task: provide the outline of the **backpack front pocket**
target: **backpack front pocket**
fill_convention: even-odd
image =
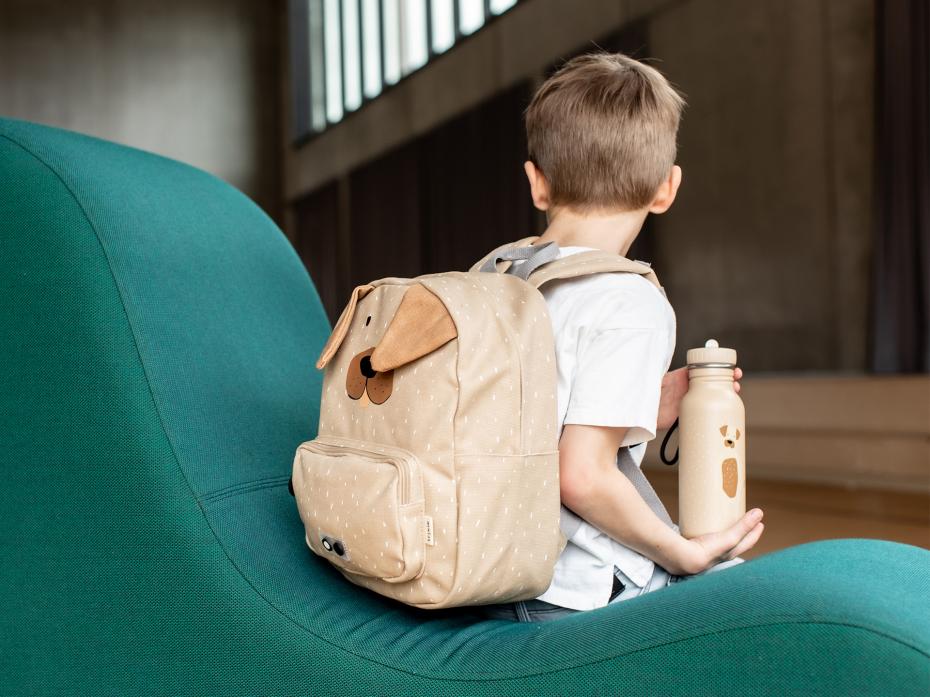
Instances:
[[[413,453],[401,448],[327,435],[301,444],[296,452],[294,480],[297,504],[306,529],[306,541],[313,551],[346,571],[395,583],[414,580],[424,573],[426,545],[422,477],[419,460]]]

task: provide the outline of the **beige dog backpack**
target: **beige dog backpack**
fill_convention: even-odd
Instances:
[[[599,272],[635,272],[659,284],[650,266],[601,251],[580,252],[559,260],[555,244],[532,245],[535,236],[496,248],[466,272],[444,272],[409,278],[386,277],[355,287],[315,366],[324,370],[318,435],[297,448],[291,482],[309,549],[333,564],[351,582],[412,606],[429,609],[506,602],[537,597],[547,590],[566,538],[560,529],[560,512],[555,349],[546,302],[538,289],[548,281]]]

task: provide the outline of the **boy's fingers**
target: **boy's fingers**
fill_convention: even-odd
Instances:
[[[759,522],[743,539],[743,540],[726,555],[726,560],[730,560],[741,555],[753,547],[759,539],[764,529],[764,523]]]
[[[731,527],[721,532],[708,534],[694,539],[699,542],[711,559],[719,561],[730,559],[729,553],[736,549],[748,534],[752,532],[761,519],[762,515],[761,509],[752,509]]]
[[[762,513],[761,509],[752,509],[745,514],[742,518],[729,529],[725,531],[722,537],[726,544],[726,549],[731,549],[737,546],[743,539],[756,525],[762,518]]]

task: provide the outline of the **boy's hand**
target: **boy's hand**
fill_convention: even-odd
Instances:
[[[678,417],[681,401],[689,386],[688,369],[684,367],[667,373],[663,378],[661,386],[660,401],[657,420],[657,428],[663,430],[670,428]]]
[[[672,426],[679,415],[681,399],[688,390],[689,384],[687,366],[667,373],[664,377],[662,382],[657,422],[657,429],[666,430]],[[738,394],[740,390],[739,381],[743,375],[742,370],[737,366],[734,371],[734,389]]]
[[[674,569],[667,569],[671,574],[682,575],[699,573],[716,564],[739,556],[752,548],[759,539],[764,529],[764,525],[761,521],[763,512],[757,508],[749,511],[731,527],[718,533],[710,533],[689,539],[681,538],[683,543],[675,556],[678,568]]]

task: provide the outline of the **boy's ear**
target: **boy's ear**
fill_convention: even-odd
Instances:
[[[535,165],[530,159],[524,162],[524,169],[528,178],[533,202],[535,207],[539,210],[544,211],[549,208],[549,196],[548,183],[541,171]]]
[[[668,210],[674,201],[682,178],[682,171],[679,165],[673,165],[666,180],[660,185],[653,200],[648,209],[650,213],[661,214]]]

